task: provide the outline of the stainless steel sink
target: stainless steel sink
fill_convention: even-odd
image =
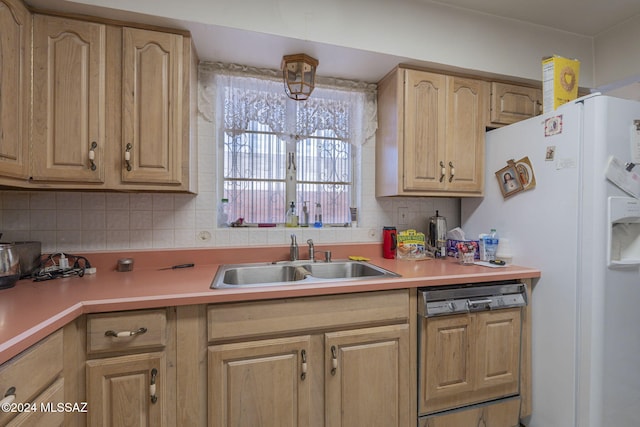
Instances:
[[[343,261],[323,262],[296,261],[291,262],[221,265],[218,270],[211,285],[213,289],[226,288],[236,288],[283,285],[290,285],[319,282],[327,282],[381,278],[400,277],[397,274],[372,264],[359,261]]]

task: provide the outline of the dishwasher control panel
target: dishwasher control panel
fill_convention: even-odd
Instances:
[[[423,303],[419,305],[419,314],[425,317],[429,317],[454,314],[522,307],[527,305],[525,284],[516,282],[498,283],[458,286],[435,287],[418,291]]]

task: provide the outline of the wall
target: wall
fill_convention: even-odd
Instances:
[[[640,15],[628,20],[624,23],[612,29],[597,36],[594,43],[595,55],[595,74],[596,86],[615,85],[616,82],[623,82],[627,85],[636,82],[640,82],[640,43]]]
[[[375,141],[370,141],[363,145],[362,158],[362,187],[359,228],[287,229],[282,227],[273,229],[215,229],[217,200],[215,168],[216,162],[213,124],[198,116],[198,179],[199,191],[198,195],[174,194],[32,191],[0,191],[0,232],[4,232],[3,241],[39,240],[43,242],[43,252],[78,252],[131,249],[213,247],[288,244],[290,233],[295,232],[300,243],[312,237],[317,244],[340,242],[380,242],[382,225],[397,225],[398,207],[408,208],[408,226],[426,232],[427,220],[437,209],[448,218],[451,228],[460,222],[459,199],[437,198],[397,198],[375,199]]]

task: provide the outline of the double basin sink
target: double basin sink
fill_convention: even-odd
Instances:
[[[370,263],[359,261],[349,261],[313,262],[307,260],[286,262],[245,264],[223,265],[219,268],[211,285],[212,289],[229,288],[237,288],[284,285],[305,284],[317,282],[330,282],[352,280],[399,277],[399,275]]]

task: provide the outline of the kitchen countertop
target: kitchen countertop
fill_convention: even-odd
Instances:
[[[350,255],[367,256],[374,264],[402,275],[386,279],[369,279],[235,289],[210,289],[211,282],[220,264],[285,260],[288,253],[288,246],[253,248],[202,249],[84,254],[98,270],[96,274],[37,282],[25,279],[17,282],[15,287],[0,291],[0,363],[3,363],[56,330],[83,314],[173,306],[335,294],[514,279],[537,278],[541,272],[533,268],[514,266],[499,268],[459,265],[454,258],[414,261],[384,259],[380,255],[380,246],[371,244],[353,245],[349,244],[339,245],[331,244],[334,260],[345,259]],[[129,272],[115,272],[117,258],[134,257],[134,270]],[[157,269],[187,262],[196,263],[194,268],[162,270]],[[301,247],[301,259],[307,254]]]

